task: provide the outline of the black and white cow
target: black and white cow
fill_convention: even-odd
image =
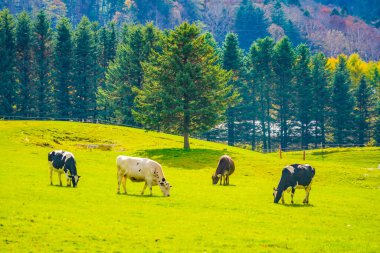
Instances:
[[[218,166],[215,173],[212,176],[212,181],[214,185],[216,185],[220,178],[220,183],[221,185],[223,180],[223,185],[229,185],[229,176],[234,173],[235,167],[234,163],[232,159],[232,158],[227,155],[224,155],[220,157],[219,161]]]
[[[315,169],[307,164],[293,164],[286,167],[282,170],[282,175],[279,183],[277,188],[278,189],[274,188],[274,203],[278,203],[281,198],[283,205],[284,203],[284,191],[291,191],[291,202],[293,205],[293,198],[296,188],[305,189],[306,193],[306,197],[303,201],[304,205],[309,203],[309,194],[311,187],[312,180],[315,174]]]
[[[50,167],[50,183],[52,186],[52,175],[53,171],[57,172],[60,184],[62,187],[61,174],[65,173],[67,181],[67,186],[71,186],[71,182],[73,183],[73,187],[76,187],[78,183],[80,177],[77,173],[76,167],[76,163],[75,158],[73,154],[69,152],[60,150],[56,150],[51,152],[48,154],[48,159]]]

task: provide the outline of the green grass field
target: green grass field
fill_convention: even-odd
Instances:
[[[317,169],[310,195],[310,205],[301,205],[305,194],[302,189],[295,192],[295,205],[290,205],[290,195],[286,194],[287,205],[273,204],[272,188],[279,182],[282,168],[290,163],[302,163],[302,152],[284,153],[283,159],[279,159],[278,154],[263,154],[219,144],[196,140],[191,140],[192,151],[182,151],[182,137],[121,127],[82,123],[23,121],[0,121],[0,252],[258,252],[380,252],[380,170],[376,168],[380,162],[380,148],[340,149],[326,149],[322,155],[320,150],[307,152],[305,161]],[[167,179],[173,186],[170,198],[163,197],[158,186],[153,187],[153,196],[139,196],[143,183],[126,182],[129,195],[116,195],[117,185],[115,158],[120,154],[148,157],[161,163]],[[54,149],[68,150],[75,153],[80,180],[77,188],[50,186],[47,153]],[[230,180],[230,186],[212,186],[211,175],[215,170],[219,157],[223,154],[229,154],[235,161],[236,169]],[[56,172],[53,176],[53,184],[59,184]]]

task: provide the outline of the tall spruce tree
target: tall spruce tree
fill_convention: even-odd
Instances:
[[[310,125],[312,118],[312,102],[311,104],[310,99],[312,92],[312,80],[310,66],[310,52],[308,47],[304,44],[300,44],[296,49],[296,58],[294,70],[295,80],[296,95],[295,99],[297,107],[296,112],[297,117],[296,117],[300,124],[301,128],[301,147],[304,149],[308,149],[308,145],[310,142]]]
[[[235,27],[235,31],[238,35],[239,40],[241,47],[245,50],[249,50],[249,48],[254,41],[259,38],[265,38],[268,34],[267,30],[268,28],[268,22],[264,15],[264,12],[259,8],[254,7],[251,1],[243,0],[240,5],[236,15]]]
[[[141,64],[143,61],[147,60],[152,50],[160,51],[159,46],[161,38],[160,31],[154,27],[152,23],[149,23],[145,26],[130,26],[127,33],[124,35],[128,38],[123,38],[124,42],[119,44],[116,55],[115,60],[109,64],[106,75],[106,88],[99,90],[99,94],[98,98],[101,106],[103,106],[103,110],[107,107],[105,115],[109,115],[108,117],[118,122],[134,126],[137,124],[132,114],[132,110],[134,107],[134,101],[136,94],[134,90],[135,88],[140,89],[142,86],[142,82],[144,73]]]
[[[10,13],[8,9],[3,9],[5,10],[0,11],[0,115],[11,115],[14,113],[15,99],[17,88],[16,82],[15,63],[16,50],[15,43],[15,26],[13,17]]]
[[[42,117],[48,116],[51,112],[52,107],[51,94],[52,93],[51,80],[52,43],[50,23],[49,19],[44,11],[40,11],[37,16],[33,28],[33,51],[34,81],[34,85],[36,89],[36,110],[37,116]]]
[[[241,70],[242,60],[242,53],[238,43],[238,37],[235,33],[230,33],[226,35],[226,37],[223,46],[223,56],[222,60],[224,69],[232,72],[232,77],[228,83],[236,90],[238,89],[239,83],[238,85]],[[235,142],[235,113],[236,107],[228,106],[227,113],[228,145],[234,146]]]
[[[380,101],[378,101],[375,110],[375,117],[374,134],[374,138],[378,146],[379,144],[380,146]]]
[[[273,67],[275,75],[274,90],[273,89],[274,104],[276,105],[277,113],[278,120],[280,124],[280,142],[281,148],[285,150],[287,148],[290,141],[289,138],[289,122],[293,113],[292,107],[294,104],[294,92],[293,94],[294,87],[292,82],[294,75],[294,62],[295,54],[290,41],[287,37],[285,37],[277,43],[274,48],[273,59]]]
[[[252,69],[251,55],[249,54],[244,57],[243,61],[242,74],[243,83],[242,87],[242,91],[240,92],[242,100],[241,106],[241,117],[246,123],[246,128],[245,132],[251,135],[247,136],[245,140],[252,145],[251,146],[252,150],[256,150],[257,140],[257,133],[256,122],[258,118],[258,93],[257,82],[256,84],[254,73]]]
[[[74,106],[75,108],[74,115],[81,118],[95,117],[96,111],[96,93],[97,89],[96,84],[98,70],[98,66],[96,60],[96,46],[94,40],[94,33],[91,23],[87,17],[83,17],[77,27],[74,33],[74,52],[73,50],[74,61],[73,66],[75,94]]]
[[[312,93],[313,107],[312,112],[313,118],[315,122],[314,126],[314,146],[315,149],[320,142],[324,148],[326,141],[326,122],[328,107],[330,99],[330,92],[328,86],[328,79],[329,75],[326,69],[326,65],[327,59],[323,53],[318,53],[312,57],[312,64],[311,69],[312,73]]]
[[[333,79],[332,102],[332,125],[334,129],[334,139],[335,143],[340,145],[345,144],[350,136],[352,130],[353,120],[352,113],[353,115],[353,98],[350,92],[350,79],[348,71],[346,65],[346,60],[345,56],[341,55],[338,58],[338,63],[335,70],[333,75]]]
[[[250,57],[252,64],[252,73],[257,89],[258,115],[260,122],[261,126],[261,130],[262,146],[264,152],[271,149],[271,129],[272,119],[270,111],[272,110],[272,98],[271,93],[273,89],[274,83],[273,58],[274,41],[271,38],[267,37],[266,38],[257,40],[251,48],[250,53]]]
[[[72,116],[72,109],[74,97],[71,95],[73,92],[73,53],[72,30],[70,22],[67,18],[61,18],[58,22],[57,27],[54,51],[54,88],[55,108],[56,116],[61,117],[67,117]]]
[[[133,112],[138,121],[148,128],[159,129],[182,134],[184,138],[184,149],[190,149],[189,135],[193,133],[205,131],[216,125],[220,120],[227,107],[236,96],[229,96],[233,87],[226,85],[230,77],[229,73],[216,64],[215,52],[211,46],[205,42],[205,35],[202,35],[200,27],[186,22],[170,31],[163,44],[163,54],[152,54],[149,61],[143,65],[145,74],[143,88],[139,90],[136,98],[137,110]]]
[[[26,12],[22,12],[18,17],[17,21],[16,32],[16,49],[17,53],[16,57],[17,61],[17,78],[19,87],[18,106],[18,114],[25,116],[31,116],[33,109],[33,99],[32,95],[34,92],[32,84],[32,67],[31,62],[32,32],[31,21],[29,16]]]
[[[368,132],[369,128],[370,113],[372,92],[366,81],[364,75],[360,81],[359,85],[356,89],[355,94],[355,110],[354,108],[355,113],[356,129],[355,129],[357,141],[358,144],[363,145],[369,140],[369,136]]]

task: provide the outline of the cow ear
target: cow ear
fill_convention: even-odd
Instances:
[[[217,177],[220,178],[221,176],[221,174],[218,174]]]
[[[273,187],[273,190],[276,191],[276,189],[277,188]]]
[[[78,175],[78,180],[81,176]]]

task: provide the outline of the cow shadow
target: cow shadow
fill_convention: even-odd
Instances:
[[[311,204],[296,203],[294,204],[289,203],[291,204],[285,204],[287,203],[283,204],[282,205],[286,207],[297,208],[311,208],[315,206]]]
[[[122,194],[116,194],[119,196],[131,197],[142,198],[166,198],[165,196],[153,195],[148,195],[150,194],[146,195],[147,194],[142,195],[137,193],[131,193],[133,194],[127,193],[129,194],[120,193]]]
[[[174,167],[180,169],[187,169],[192,170],[203,169],[206,167],[211,167],[216,168],[220,157],[221,156],[227,153],[232,153],[225,150],[199,149],[186,150],[179,148],[171,148],[167,149],[151,149],[138,151],[137,155],[150,158],[155,160],[159,162],[164,166]]]

